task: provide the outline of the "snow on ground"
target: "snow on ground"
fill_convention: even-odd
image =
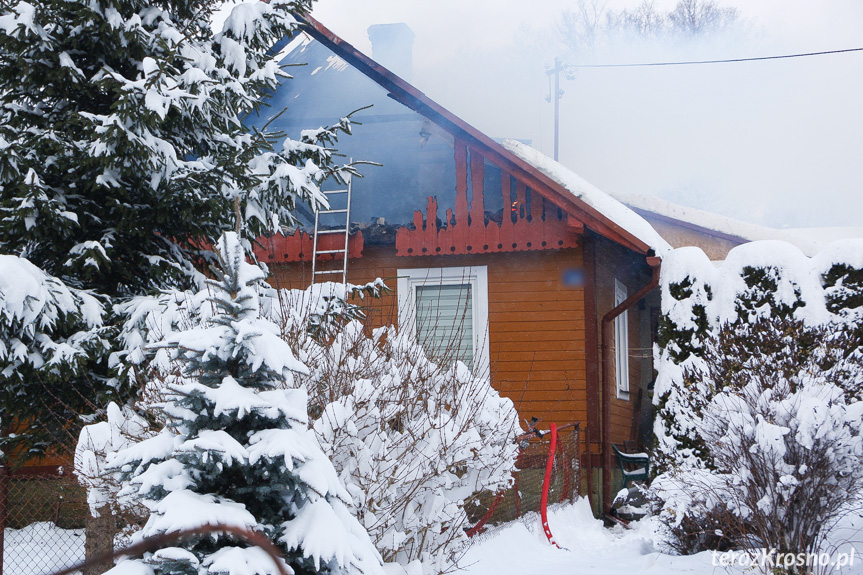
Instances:
[[[74,565],[84,560],[84,529],[62,529],[49,522],[37,522],[21,529],[6,529],[3,553],[3,575],[46,575]]]
[[[676,556],[661,552],[656,522],[649,518],[632,524],[633,528],[628,530],[619,526],[609,529],[592,516],[587,500],[582,499],[572,505],[555,506],[549,510],[549,525],[556,539],[564,549],[556,549],[548,543],[535,514],[480,535],[460,563],[463,569],[455,573],[467,575],[569,575],[587,573],[598,575],[681,574],[754,575],[758,570],[716,565],[711,551],[689,556]],[[6,529],[4,575],[46,575],[84,559],[84,530],[62,530],[49,523],[36,523],[23,529]],[[849,555],[854,548],[853,564],[831,571],[837,575],[863,575],[863,513],[857,512],[844,516],[833,532],[834,545],[829,548],[834,559],[841,552]]]
[[[600,520],[594,519],[585,498],[572,505],[559,506],[549,510],[549,525],[556,539],[563,549],[553,548],[546,539],[537,516],[526,518],[523,522],[517,521],[480,536],[480,540],[471,548],[461,562],[467,575],[522,575],[526,574],[565,575],[588,573],[599,575],[671,574],[685,573],[749,575],[759,572],[746,568],[714,565],[713,553],[707,552],[686,556],[677,556],[661,552],[654,520],[649,518],[632,524],[633,528],[628,530],[618,526],[607,530]],[[856,514],[842,523],[844,540],[857,539],[856,549],[863,550],[860,534],[863,518]],[[854,564],[833,572],[843,575],[863,575],[863,556],[856,552]],[[846,544],[839,551],[851,551]]]

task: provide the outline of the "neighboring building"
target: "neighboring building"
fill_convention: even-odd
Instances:
[[[803,228],[778,229],[745,222],[699,209],[682,206],[653,196],[613,193],[613,197],[640,215],[674,248],[693,246],[701,248],[712,261],[724,260],[728,252],[736,246],[753,241],[764,240],[781,240],[793,244],[811,258],[830,242],[850,238],[863,238],[863,227]]]
[[[331,124],[350,111],[374,105],[355,114],[354,135],[342,138],[337,147],[345,157],[379,163],[383,166],[361,166],[364,178],[353,178],[347,282],[361,284],[382,277],[395,292],[369,304],[372,325],[394,324],[415,334],[430,355],[448,360],[460,359],[477,371],[490,373],[495,388],[513,400],[522,418],[539,417],[542,424],[580,422],[585,442],[583,463],[595,468],[605,466],[605,502],[610,500],[611,444],[639,438],[648,400],[646,390],[653,377],[651,347],[660,305],[656,289],[660,257],[669,247],[641,217],[536,151],[515,141],[497,142],[450,113],[390,71],[353,48],[310,17],[308,34],[280,48],[282,63],[307,63],[290,71],[295,78],[284,82],[269,101],[271,113],[288,110],[269,125],[296,137],[300,130]],[[257,255],[270,266],[277,288],[303,288],[311,284],[312,213],[300,210],[302,228],[289,235],[268,238]],[[410,43],[412,36],[404,25],[383,25],[372,30],[373,39],[392,37]],[[338,249],[345,237],[320,235],[323,249]],[[394,49],[375,46],[374,54],[409,54],[409,45]],[[339,269],[343,261],[332,253],[318,267]],[[344,227],[344,214],[333,214],[325,224],[330,228]],[[408,76],[410,59],[402,57],[396,64]],[[263,115],[249,121],[262,125],[271,119]]]

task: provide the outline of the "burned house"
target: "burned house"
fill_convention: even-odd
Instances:
[[[408,83],[412,34],[403,24],[383,25],[370,28],[375,58],[383,59],[392,70],[356,50],[312,18],[305,17],[306,33],[277,48],[282,64],[306,64],[290,68],[293,79],[284,81],[268,101],[269,107],[248,121],[296,136],[303,130],[331,124],[355,109],[353,135],[341,138],[337,148],[344,158],[380,164],[359,166],[363,177],[351,180],[350,194],[330,194],[331,209],[316,215],[307,210],[299,210],[300,227],[262,240],[257,256],[269,265],[274,286],[301,289],[316,281],[334,280],[362,284],[381,277],[393,291],[368,305],[371,325],[395,324],[415,335],[430,356],[443,360],[460,359],[474,371],[489,374],[496,389],[513,400],[522,418],[538,417],[543,424],[579,422],[582,429],[582,465],[596,469],[604,467],[605,497],[610,495],[612,443],[644,440],[649,423],[648,386],[653,376],[651,347],[660,304],[656,289],[661,253],[668,245],[636,214],[521,142],[497,142],[443,108]]]

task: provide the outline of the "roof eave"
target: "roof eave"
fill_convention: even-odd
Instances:
[[[432,100],[419,90],[386,68],[362,53],[327,28],[308,14],[295,14],[296,19],[306,25],[308,33],[350,64],[387,90],[392,98],[449,131],[476,149],[485,157],[507,170],[516,178],[568,213],[582,221],[590,229],[634,251],[644,254],[653,254],[652,248],[625,229],[567,191],[561,192],[559,184],[532,165],[506,150],[503,146]]]

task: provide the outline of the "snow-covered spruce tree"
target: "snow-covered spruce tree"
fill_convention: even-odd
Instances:
[[[207,322],[170,335],[160,344],[181,364],[182,374],[164,390],[165,400],[160,407],[168,423],[161,433],[116,453],[109,462],[125,476],[124,491],[142,496],[152,513],[139,538],[212,524],[221,524],[258,531],[280,547],[294,573],[381,573],[380,560],[366,532],[349,510],[350,497],[307,425],[306,391],[290,387],[295,374],[309,372],[280,337],[278,327],[260,316],[259,293],[265,274],[259,267],[248,263],[238,235],[228,232],[218,241],[219,267],[214,269],[215,279],[207,282],[212,294],[204,304],[216,310]],[[109,572],[114,575],[147,572],[162,575],[213,573],[269,575],[277,572],[269,556],[226,535],[200,536],[136,560],[125,560]]]
[[[331,129],[312,130],[274,150],[267,134],[251,131],[239,121],[283,75],[269,50],[274,43],[296,30],[291,10],[306,11],[312,0],[279,0],[238,4],[220,31],[212,31],[209,22],[216,3],[203,0],[170,0],[155,4],[141,0],[30,0],[5,2],[0,10],[0,252],[25,257],[67,285],[110,298],[111,303],[168,286],[190,287],[200,279],[193,262],[212,261],[206,240],[234,227],[234,211],[242,215],[241,235],[247,240],[289,219],[297,201],[322,202],[317,185],[333,169],[329,146],[338,132],[349,129],[346,119]],[[67,409],[57,414],[26,398],[45,393],[46,378],[26,378],[27,388],[8,395],[4,404],[20,420],[35,422],[20,438],[37,440],[45,420],[88,410],[88,401],[106,405],[104,395],[128,380],[112,376],[108,360],[94,361],[83,375],[68,378]],[[0,367],[0,389],[9,386],[5,364]],[[116,325],[120,322],[109,316],[105,325]]]
[[[71,288],[38,268],[26,259],[10,255],[0,255],[0,372],[0,422],[9,422],[17,413],[14,407],[23,400],[39,404],[55,414],[63,414],[69,404],[78,400],[78,396],[64,385],[66,381],[85,375],[94,358],[105,358],[111,349],[104,325],[104,303],[87,291]],[[43,419],[40,424],[42,428],[41,441],[30,445],[35,452],[42,452],[53,443],[71,444],[75,441],[66,427],[66,418],[60,416]],[[31,381],[38,378],[51,387],[51,394],[27,394],[21,399]],[[4,442],[0,441],[0,460],[3,456]]]

